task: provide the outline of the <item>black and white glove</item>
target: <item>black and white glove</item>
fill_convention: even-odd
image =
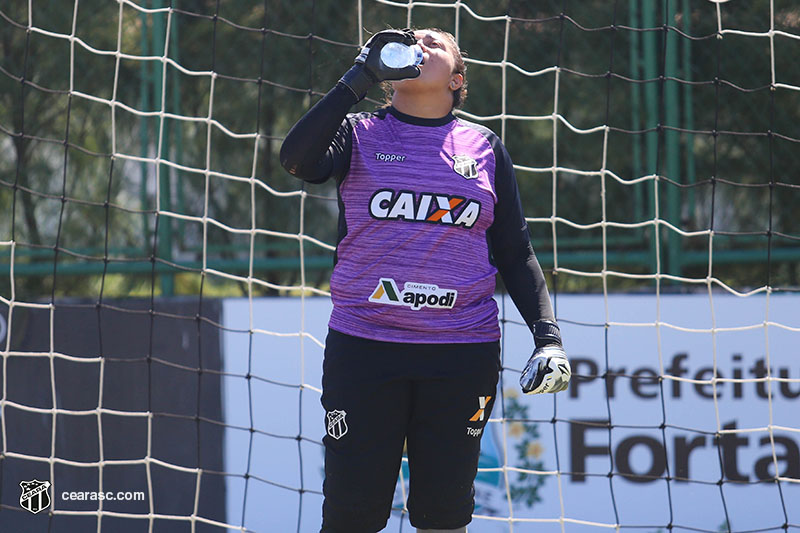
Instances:
[[[534,323],[534,340],[536,347],[520,377],[520,386],[525,394],[553,393],[561,391],[567,388],[571,375],[571,368],[562,344],[559,327],[555,322],[547,321],[539,321]]]
[[[382,48],[390,42],[399,42],[409,46],[416,44],[416,38],[411,30],[383,30],[373,35],[363,47],[355,60],[355,64],[339,81],[350,89],[359,101],[364,97],[371,86],[386,80],[398,80],[418,77],[420,73],[419,67],[415,65],[403,68],[389,68],[382,63],[380,56]]]

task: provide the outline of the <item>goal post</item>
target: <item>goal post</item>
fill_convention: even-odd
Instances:
[[[335,84],[371,33],[389,27],[436,27],[453,33],[466,55],[469,96],[458,117],[493,128],[509,150],[536,253],[544,269],[575,376],[569,390],[553,396],[522,396],[516,382],[531,350],[530,333],[498,281],[503,367],[492,415],[482,436],[472,531],[709,531],[800,530],[800,430],[796,406],[800,393],[800,296],[800,219],[793,214],[799,201],[800,8],[781,1],[589,0],[581,2],[326,0],[243,2],[140,0],[49,2],[30,0],[0,5],[0,223],[0,434],[0,530],[152,531],[316,531],[321,517],[325,414],[319,403],[338,207],[334,184],[306,185],[281,169],[277,152],[291,125]],[[403,459],[387,532],[408,530],[408,464]],[[377,87],[354,110],[372,110],[384,100]]]

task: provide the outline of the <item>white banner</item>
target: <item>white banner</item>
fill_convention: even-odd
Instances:
[[[800,300],[797,296],[666,295],[610,295],[562,295],[557,298],[557,313],[575,377],[569,390],[556,395],[524,396],[518,393],[518,375],[532,349],[531,337],[509,299],[499,302],[505,311],[503,380],[483,439],[480,469],[476,482],[476,517],[469,527],[470,533],[512,531],[560,532],[565,531],[601,531],[600,526],[637,527],[648,533],[673,527],[715,531],[738,531],[800,524]],[[322,491],[324,416],[319,400],[320,385],[323,349],[312,340],[295,335],[301,330],[324,342],[331,305],[329,299],[269,299],[225,301],[224,372],[224,405],[226,421],[225,471],[240,476],[227,478],[228,522],[255,531],[297,531],[319,531],[322,496],[293,489]],[[402,515],[394,511],[386,531],[398,531]],[[403,487],[398,486],[395,503],[401,507]]]

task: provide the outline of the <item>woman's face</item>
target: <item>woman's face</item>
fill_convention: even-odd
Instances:
[[[454,73],[456,67],[453,46],[447,38],[434,31],[426,30],[419,30],[414,32],[418,43],[423,51],[423,63],[420,67],[421,75],[417,78],[393,82],[394,90],[400,90],[411,89],[415,90],[426,89],[441,89],[446,87],[452,90],[458,89],[463,83],[463,78],[461,74]]]

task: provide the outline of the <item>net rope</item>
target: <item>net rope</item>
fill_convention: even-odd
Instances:
[[[783,181],[773,171],[771,148],[768,183],[745,185],[716,175],[717,142],[720,137],[758,137],[798,144],[800,139],[774,130],[777,91],[799,92],[800,86],[782,81],[776,71],[775,38],[800,41],[800,35],[775,29],[775,1],[769,0],[770,30],[756,33],[724,25],[725,3],[714,4],[717,32],[696,37],[668,20],[665,1],[660,26],[644,29],[620,24],[621,1],[613,2],[613,24],[596,28],[580,24],[563,3],[559,15],[540,19],[524,19],[508,15],[485,15],[460,0],[451,3],[377,0],[357,2],[358,33],[345,41],[330,40],[312,32],[303,36],[271,28],[267,6],[262,27],[247,27],[220,16],[220,5],[211,16],[182,7],[149,8],[131,0],[119,0],[116,49],[100,49],[78,36],[78,13],[85,3],[75,0],[69,34],[38,27],[33,0],[28,1],[27,21],[15,20],[0,9],[3,24],[27,32],[25,68],[20,76],[0,66],[0,75],[19,87],[24,118],[26,92],[34,91],[67,97],[64,138],[41,137],[0,123],[1,136],[64,150],[60,194],[39,191],[21,184],[19,166],[13,183],[1,183],[13,191],[12,221],[21,208],[17,199],[21,194],[60,202],[54,246],[20,242],[12,223],[10,240],[0,242],[9,251],[9,292],[0,294],[0,300],[8,309],[8,332],[18,309],[33,309],[50,313],[50,351],[16,351],[7,334],[3,356],[3,396],[0,402],[3,458],[47,464],[54,480],[56,464],[97,470],[101,492],[105,467],[143,464],[147,474],[148,512],[144,515],[106,510],[100,501],[96,512],[61,509],[55,500],[51,515],[97,515],[97,532],[103,528],[103,517],[145,520],[152,532],[158,520],[203,524],[230,531],[261,531],[247,527],[248,510],[259,504],[249,496],[252,483],[267,484],[298,493],[297,531],[311,531],[316,525],[302,522],[303,505],[311,505],[304,495],[321,496],[321,488],[304,485],[304,442],[322,448],[317,423],[304,418],[304,395],[321,395],[321,388],[306,378],[306,339],[321,349],[325,342],[306,329],[306,298],[331,294],[309,282],[306,265],[308,250],[332,252],[336,246],[305,232],[310,199],[335,202],[335,198],[319,195],[298,184],[295,190],[280,190],[258,176],[263,139],[261,90],[255,105],[258,117],[254,131],[239,131],[215,117],[218,80],[232,80],[307,95],[310,102],[324,94],[328,87],[314,87],[315,44],[333,47],[339,54],[350,54],[366,40],[364,15],[372,4],[405,12],[407,26],[425,24],[424,10],[451,11],[457,41],[465,21],[504,24],[502,60],[496,61],[467,57],[467,65],[498,70],[500,78],[500,113],[484,115],[459,110],[459,116],[481,123],[499,122],[501,140],[506,141],[509,124],[528,121],[552,124],[552,164],[547,166],[514,165],[518,181],[549,175],[552,188],[551,212],[547,217],[527,212],[530,227],[549,226],[553,244],[552,293],[558,311],[560,280],[572,277],[600,279],[605,315],[604,323],[581,323],[559,314],[560,323],[604,330],[606,399],[608,449],[612,448],[612,431],[633,426],[615,423],[608,378],[614,375],[609,357],[609,332],[633,328],[654,328],[658,339],[658,376],[661,418],[648,428],[659,432],[663,449],[669,450],[667,430],[683,430],[716,439],[720,468],[720,480],[691,482],[718,486],[728,531],[732,533],[724,489],[727,483],[721,443],[723,436],[767,432],[775,469],[779,471],[774,432],[800,434],[800,428],[774,423],[772,383],[800,384],[800,379],[773,375],[770,365],[770,328],[800,334],[800,326],[769,319],[772,293],[793,291],[771,286],[773,238],[799,243],[800,236],[773,229],[773,196],[784,190],[800,190],[800,184]],[[103,298],[108,269],[115,264],[142,260],[150,263],[150,318],[148,364],[171,364],[153,352],[154,319],[168,314],[157,309],[157,277],[163,268],[199,274],[198,317],[184,317],[210,326],[251,336],[246,373],[205,369],[202,360],[185,370],[241,380],[247,384],[249,427],[197,416],[185,418],[199,425],[200,421],[250,433],[245,474],[220,473],[245,480],[241,515],[229,513],[227,524],[204,517],[200,504],[201,485],[208,472],[163,461],[152,454],[153,418],[183,416],[156,412],[151,405],[142,413],[104,407],[102,385],[106,362],[102,347],[97,357],[78,357],[55,350],[53,326],[61,279],[59,260],[65,257],[104,264],[96,310],[115,308]],[[675,524],[671,486],[679,480],[667,459],[665,479],[669,505],[669,522],[654,524],[623,524],[615,494],[620,475],[610,452],[607,474],[584,473],[608,478],[614,521],[602,522],[571,517],[564,494],[565,458],[559,455],[558,425],[583,423],[562,417],[560,396],[553,397],[550,417],[522,419],[507,417],[506,389],[514,386],[520,369],[503,365],[499,394],[501,401],[488,423],[501,426],[503,465],[479,470],[503,474],[508,513],[499,516],[475,514],[475,522],[506,522],[509,531],[524,530],[527,523],[557,524],[563,533],[572,524],[617,530],[628,527],[705,530]],[[708,131],[664,125],[642,129],[626,129],[610,125],[612,83],[660,84],[659,107],[665,109],[665,83],[714,87],[718,95],[714,128]],[[199,264],[193,265],[160,256],[157,236],[153,238],[150,257],[115,257],[110,253],[109,218],[113,210],[153,218],[156,236],[165,221],[196,223],[203,229]],[[763,286],[741,289],[714,275],[715,237],[756,235],[767,239],[767,278]],[[719,185],[769,189],[769,228],[763,232],[738,232],[714,229]],[[686,185],[665,174],[661,149],[667,133],[712,137],[715,167],[710,179]],[[769,40],[770,82],[764,87],[746,88],[725,79],[721,59],[721,45],[729,35]],[[766,376],[754,378],[722,378],[717,372],[717,338],[720,333],[752,331],[764,329]],[[711,335],[714,372],[709,380],[669,375],[661,349],[664,330]],[[725,383],[766,383],[769,419],[760,427],[725,428],[720,412],[718,385]],[[665,389],[674,382],[711,386],[716,419],[714,432],[669,423]],[[296,390],[300,414],[297,434],[280,434],[258,427],[253,414],[253,382]],[[511,465],[508,440],[509,426],[515,422],[549,424],[553,434],[556,469],[535,470]],[[583,128],[572,123],[560,104],[562,76],[606,80],[605,123]],[[560,31],[556,64],[530,71],[510,60],[509,45],[513,26],[555,24]],[[210,70],[192,70],[171,57],[170,36],[176,15],[213,20]],[[43,408],[8,400],[8,360],[17,357],[48,359],[52,408]],[[265,40],[271,36],[309,42],[308,85],[292,86],[265,79]],[[770,131],[734,131],[719,129],[720,91],[723,87],[745,94],[768,91]],[[78,410],[60,408],[56,389],[55,360],[98,366],[100,385],[96,409]],[[247,79],[217,72],[217,29],[221,27],[260,36],[261,71]],[[657,33],[662,42],[658,78],[635,78],[615,72],[615,51],[622,32]],[[652,228],[655,253],[654,272],[642,273],[616,270],[608,263],[609,229],[630,230]],[[609,278],[653,282],[658,304],[655,321],[613,321],[609,306]],[[237,282],[246,286],[250,322],[233,327],[203,319],[204,285],[209,278]],[[140,110],[118,99],[119,70],[122,60],[160,64],[162,95],[155,111]],[[47,87],[27,75],[29,42],[38,35],[69,44],[69,86],[66,90]],[[69,204],[93,206],[106,211],[105,241],[100,256],[72,249],[62,243],[62,222]],[[625,177],[608,166],[610,134],[658,136],[656,173]],[[286,383],[253,373],[255,338],[299,338],[300,379]],[[47,303],[20,300],[16,294],[15,258],[20,248],[52,250],[52,292]],[[711,187],[711,216],[708,228],[688,231],[659,212],[666,186],[685,188]],[[662,320],[660,299],[666,283],[707,291],[711,312],[711,327],[688,327]],[[5,413],[10,409],[51,416],[52,436],[49,456],[24,454],[9,449]],[[584,223],[559,215],[558,185],[564,173],[600,180],[601,220]],[[712,79],[699,81],[666,75],[667,42],[672,37],[715,47],[717,71]],[[86,462],[57,457],[55,432],[60,415],[97,418],[99,460]],[[103,415],[144,419],[147,424],[147,455],[140,459],[109,459],[104,457]],[[254,455],[267,453],[257,447],[256,436],[296,442],[300,485],[290,486],[251,472]],[[189,516],[157,513],[153,497],[153,466],[185,473],[195,477],[194,510]],[[542,518],[518,517],[512,504],[511,475],[554,477],[560,505]],[[562,66],[565,30],[607,34],[611,43],[606,72],[594,74]],[[69,117],[75,100],[109,107],[111,153],[93,151],[72,141]],[[300,264],[299,284],[279,284],[258,278],[257,237],[276,238],[296,245]],[[253,311],[259,288],[299,294],[302,316],[296,332],[282,332],[258,327]],[[109,160],[108,188],[104,203],[68,195],[69,151]],[[116,167],[125,162],[153,165],[155,176],[155,210],[113,202],[112,181],[126,178]],[[663,269],[662,240],[674,236],[707,239],[707,275],[700,277],[672,274]],[[652,186],[655,213],[651,220],[615,222],[607,212],[608,183],[628,187],[644,183]],[[600,272],[572,268],[559,254],[559,233],[562,226],[584,231],[600,229],[603,261]],[[515,114],[507,99],[509,70],[533,82],[553,76],[553,112],[542,115]],[[167,120],[205,126],[205,160],[202,168],[163,156]],[[212,178],[248,186],[250,226],[238,228],[214,217],[209,206]],[[170,70],[209,82],[207,113],[203,116],[178,115],[168,111],[167,78]],[[193,215],[170,209],[162,197],[162,172],[167,169],[204,179],[203,212]],[[115,73],[110,99],[75,89],[77,50],[114,59]],[[123,52],[124,31],[141,15],[166,15],[164,49],[161,55],[140,55]],[[716,325],[714,301],[720,292],[744,299],[764,294],[766,308],[763,322],[733,327]],[[258,227],[256,197],[260,192],[281,199],[299,199],[298,232],[287,232]],[[122,113],[158,120],[153,154],[147,157],[120,149],[117,115]],[[565,130],[579,136],[602,134],[600,169],[576,168],[561,163],[559,151]],[[209,250],[212,229],[248,238],[249,258],[246,275],[216,265]],[[252,164],[248,176],[213,170],[214,134],[252,144]],[[790,521],[790,495],[797,497],[800,479],[775,475],[784,520],[775,529],[800,529],[800,524]],[[406,484],[401,470],[400,532],[407,528]],[[502,332],[525,325],[506,316],[505,300],[501,305]],[[203,390],[198,378],[197,406]],[[619,373],[615,376],[636,380],[634,375]]]

